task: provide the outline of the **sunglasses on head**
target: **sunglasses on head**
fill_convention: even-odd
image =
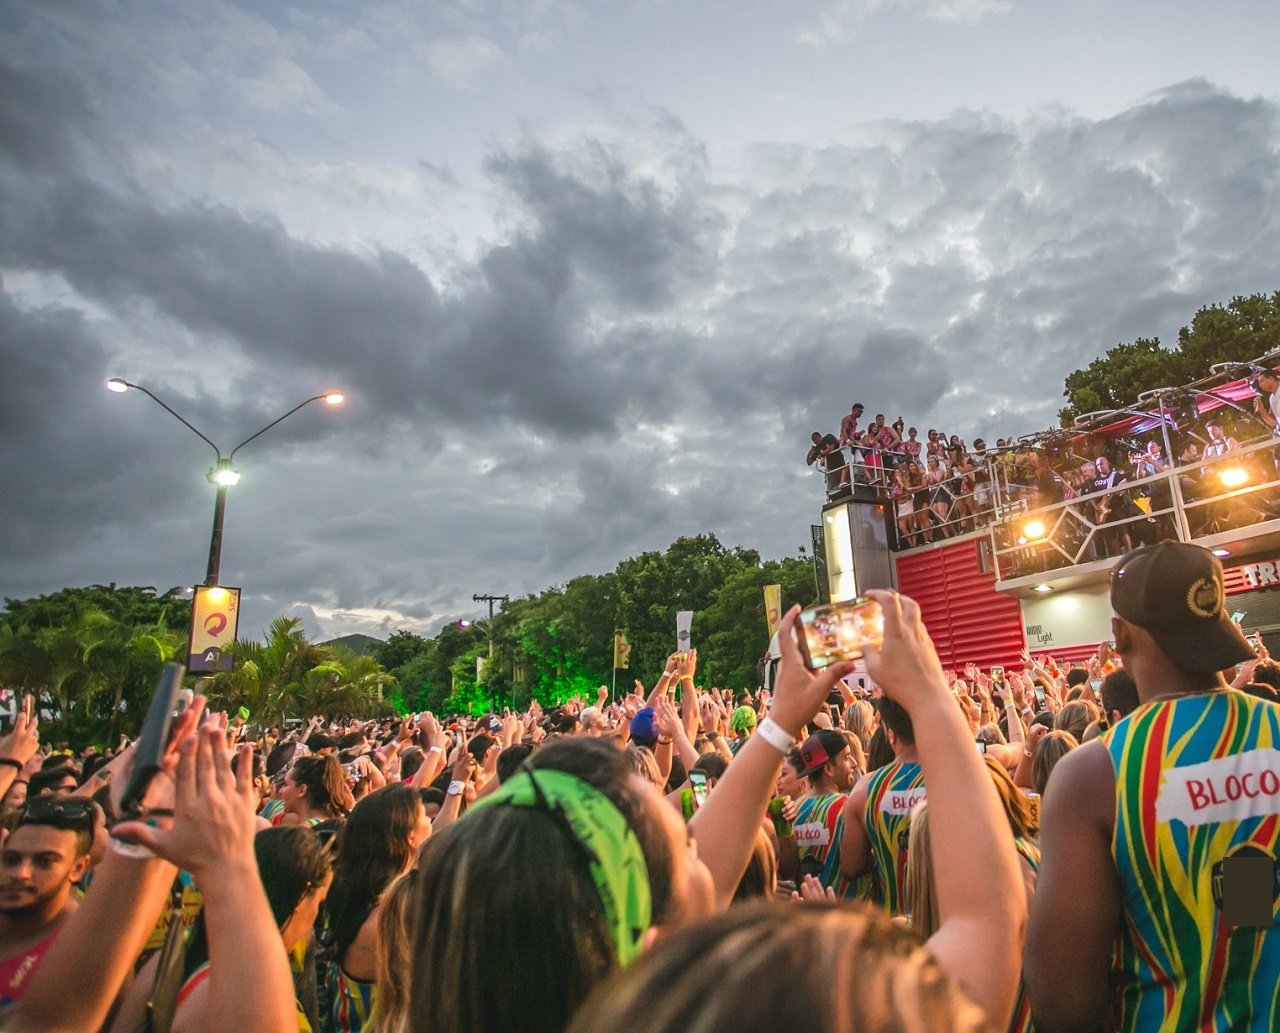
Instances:
[[[44,823],[60,821],[75,822],[92,821],[95,816],[95,805],[91,800],[50,797],[39,797],[26,803],[23,809],[21,824],[30,823]]]

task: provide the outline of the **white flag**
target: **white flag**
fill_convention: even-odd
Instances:
[[[691,647],[691,627],[693,611],[678,611],[676,618],[676,652],[687,652]]]

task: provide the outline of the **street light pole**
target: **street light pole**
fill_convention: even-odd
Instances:
[[[208,480],[216,486],[214,512],[205,586],[218,585],[227,489],[239,482],[240,475],[231,464],[235,454],[244,446],[312,402],[323,400],[330,406],[342,405],[344,397],[340,392],[332,391],[308,398],[237,445],[225,456],[215,443],[162,400],[146,388],[119,378],[111,378],[107,383],[108,390],[121,394],[131,389],[140,391],[159,405],[215,450],[216,464],[208,473]]]

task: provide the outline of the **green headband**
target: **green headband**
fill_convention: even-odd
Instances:
[[[646,862],[638,840],[619,810],[606,796],[582,780],[561,771],[547,769],[535,771],[525,768],[504,783],[498,791],[473,803],[472,809],[501,804],[541,809],[550,814],[562,816],[572,836],[588,855],[590,874],[598,892],[607,925],[621,965],[626,965],[640,955],[642,935],[651,923],[651,899]]]

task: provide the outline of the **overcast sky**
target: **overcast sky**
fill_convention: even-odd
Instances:
[[[99,581],[167,587],[203,580],[212,508],[211,449],[143,395],[106,392],[110,375],[146,385],[226,450],[303,399],[333,387],[348,395],[340,411],[313,404],[242,451],[228,505],[222,581],[245,589],[243,634],[251,637],[277,612],[304,614],[311,634],[436,632],[443,620],[480,613],[472,593],[530,593],[702,530],[773,556],[795,553],[822,506],[820,476],[802,464],[811,430],[833,430],[852,402],[967,437],[1030,433],[1053,423],[1065,375],[1120,341],[1153,334],[1168,342],[1201,305],[1280,287],[1280,5],[1270,2],[951,0],[582,0],[233,2],[130,0],[10,0],[0,6],[0,473],[0,594],[17,597]]]

